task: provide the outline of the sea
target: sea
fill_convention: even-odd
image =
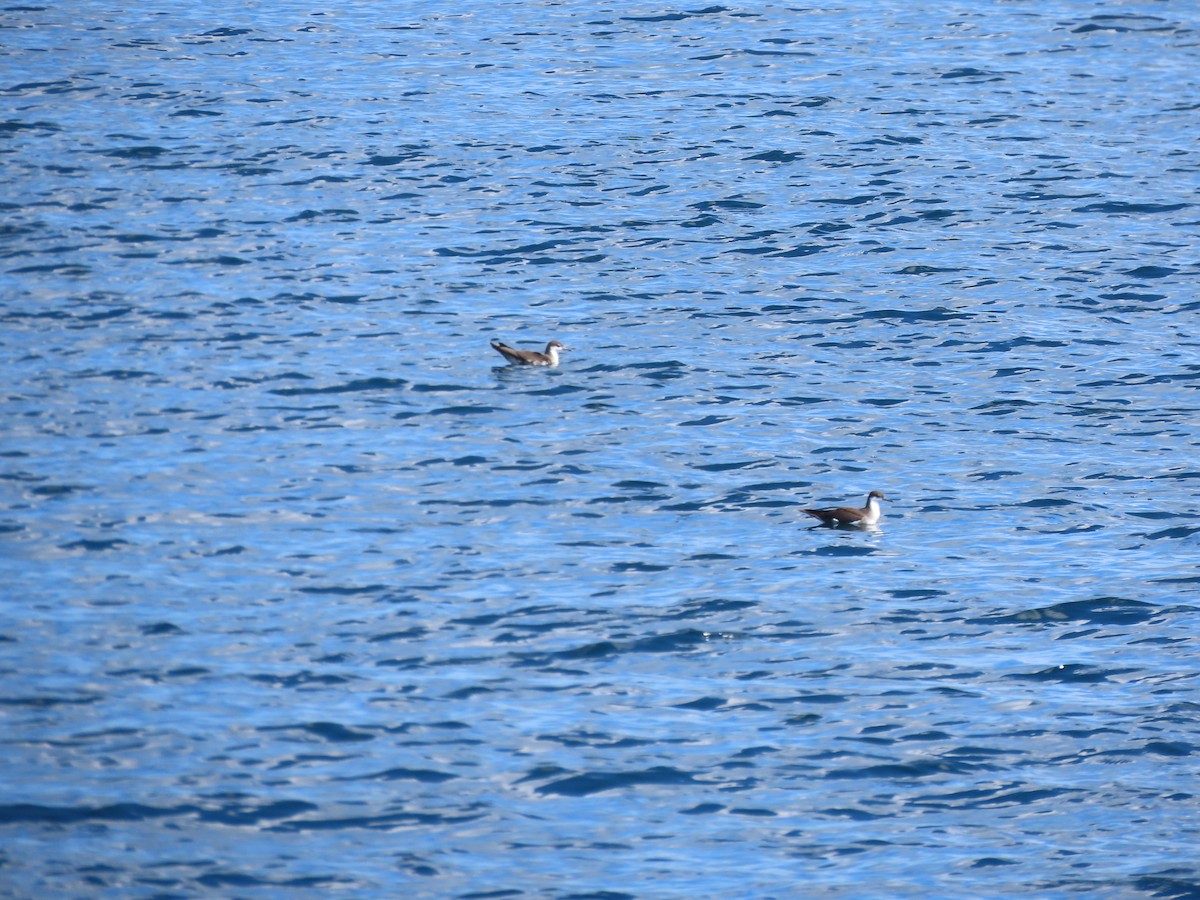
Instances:
[[[838,0],[831,4],[428,0],[381,3],[33,1],[0,9],[0,890],[2,898],[451,898],[455,900],[668,900],[672,898],[1200,898],[1200,5],[1176,0]],[[825,528],[804,509],[861,504],[873,489],[888,495],[875,528]],[[558,367],[507,366],[490,341],[527,349],[567,344]]]

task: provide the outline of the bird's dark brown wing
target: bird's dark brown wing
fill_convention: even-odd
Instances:
[[[828,524],[851,524],[862,519],[865,514],[863,510],[851,507],[842,507],[838,508],[806,509],[802,511]]]
[[[532,351],[519,350],[508,346],[498,341],[492,341],[490,345],[509,361],[514,363],[527,365],[536,364],[540,359],[542,355]]]

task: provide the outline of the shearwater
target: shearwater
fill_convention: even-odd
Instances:
[[[499,341],[493,340],[490,345],[511,363],[521,365],[546,366],[557,366],[559,362],[559,352],[568,349],[565,345],[556,340],[549,341],[544,352],[517,349],[510,347]]]
[[[808,508],[801,510],[807,514],[821,520],[823,524],[833,527],[846,526],[870,527],[876,525],[881,518],[882,513],[879,501],[888,499],[884,493],[874,489],[868,496],[866,504],[863,508],[847,506],[832,508]]]

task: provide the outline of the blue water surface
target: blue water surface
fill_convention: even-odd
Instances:
[[[0,425],[0,896],[178,898],[1199,897],[1200,285],[1200,9],[1170,2],[850,2],[831,7],[447,2],[331,6],[84,2],[10,6],[0,14]],[[802,508],[860,502],[874,488],[891,496],[878,530],[815,529]],[[538,349],[554,338],[571,346],[558,368],[507,368],[489,340]]]

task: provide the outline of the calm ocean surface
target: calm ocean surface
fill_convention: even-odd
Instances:
[[[80,2],[0,11],[0,772],[0,897],[708,898],[1200,897],[1200,144],[1200,6],[1179,2],[850,2],[832,7],[442,2],[360,5]],[[893,496],[879,531],[813,529],[801,507],[859,502],[874,488]],[[508,369],[488,341],[538,348],[556,338],[572,347],[557,369]]]

